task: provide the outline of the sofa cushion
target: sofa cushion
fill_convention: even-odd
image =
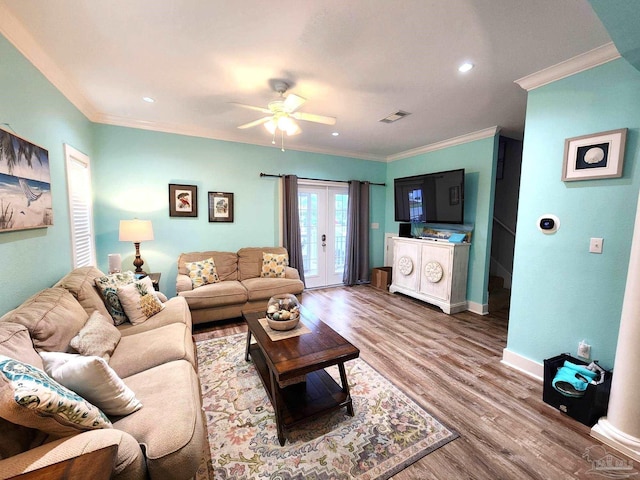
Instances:
[[[288,293],[296,295],[301,293],[304,289],[304,285],[301,280],[297,279],[281,278],[250,278],[242,282],[248,293],[248,301],[263,300],[267,300],[272,296],[278,294]]]
[[[123,336],[135,334],[145,331],[152,330],[165,325],[169,325],[175,323],[185,324],[190,331],[192,327],[192,320],[190,311],[186,300],[179,296],[174,297],[163,303],[164,309],[150,318],[142,324],[134,325],[128,322],[122,324],[117,327]]]
[[[187,291],[180,292],[179,295],[187,300],[189,308],[193,310],[228,305],[241,304],[247,301],[247,292],[240,282],[236,281],[225,281],[217,283],[205,285],[196,289]]]
[[[95,279],[105,275],[101,270],[91,266],[76,268],[59,280],[54,286],[64,288],[69,291],[80,304],[88,315],[91,315],[93,311],[98,311],[107,318],[111,318],[102,297],[95,285]]]
[[[71,339],[77,334],[87,321],[88,315],[74,297],[66,289],[59,287],[45,289],[35,294],[14,310],[2,318],[27,327],[34,346],[37,351],[68,351]]]
[[[201,398],[198,377],[191,365],[185,361],[175,361],[163,364],[124,379],[125,383],[133,390],[144,405],[142,409],[126,417],[114,421],[114,428],[124,430],[133,436],[143,447],[146,453],[149,477],[166,480],[190,478],[194,476],[200,463],[205,445],[206,428],[201,407]]]
[[[164,306],[157,296],[150,278],[145,277],[130,284],[117,288],[117,295],[128,318],[131,324],[136,325],[144,322],[149,318],[162,310]]]
[[[196,369],[194,349],[190,328],[181,323],[175,323],[132,335],[123,336],[110,361],[110,365],[123,380],[127,377],[170,361],[185,359]],[[171,385],[169,380],[166,385]]]
[[[136,397],[134,393],[118,376],[102,357],[94,356],[86,356],[57,352],[42,352],[41,355],[43,359],[46,373],[59,383],[78,394],[102,410],[105,414],[120,416],[127,415],[142,408],[142,404]]]
[[[39,369],[43,369],[43,365],[42,360],[34,348],[27,328],[23,325],[7,321],[0,321],[0,354],[29,364]]]
[[[113,324],[110,320],[97,311],[94,311],[80,331],[70,340],[70,345],[74,350],[83,355],[95,355],[103,358],[108,362],[121,337],[121,333]]]
[[[117,292],[118,287],[124,286],[134,282],[135,277],[133,272],[129,271],[120,273],[103,276],[95,279],[95,283],[98,290],[102,296],[107,309],[110,315],[113,319],[115,325],[119,325],[127,321],[128,319],[118,297]]]
[[[56,436],[65,436],[74,434],[80,431],[102,428],[111,428],[111,423],[104,413],[81,397],[53,380],[43,371],[32,366],[4,356],[0,356],[0,416],[13,423],[27,427],[37,429]]]
[[[232,252],[210,251],[205,251],[201,252],[196,252],[182,253],[178,259],[178,273],[184,275],[190,275],[185,263],[206,260],[204,259],[212,258],[216,266],[217,273],[221,281],[234,280],[238,280],[237,273],[237,255]]]
[[[237,251],[238,259],[238,279],[241,281],[251,278],[255,278],[260,277],[262,268],[263,253],[278,254],[286,254],[287,250],[282,247],[246,247]]]
[[[38,430],[15,424],[0,417],[0,452],[0,460],[8,458],[36,447],[42,444],[47,438],[47,434]]]
[[[280,254],[275,254],[263,252],[261,275],[262,278],[284,278],[288,264],[288,253]]]
[[[219,278],[214,260],[211,257],[204,260],[192,262],[186,262],[185,265],[188,271],[189,278],[191,279],[193,289],[197,288],[203,285],[220,282],[220,278]]]

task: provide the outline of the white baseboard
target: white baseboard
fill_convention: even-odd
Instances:
[[[488,304],[484,304],[476,303],[478,302],[467,301],[467,310],[480,315],[487,315],[489,312],[489,308]]]
[[[501,363],[520,371],[542,382],[544,378],[544,365],[515,353],[505,348],[503,351],[503,357]]]

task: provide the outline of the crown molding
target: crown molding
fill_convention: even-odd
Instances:
[[[96,115],[95,109],[78,89],[41,48],[30,33],[26,30],[20,21],[15,17],[4,3],[0,2],[0,33],[48,79],[64,96],[90,120],[94,119]]]
[[[278,145],[274,146],[268,139],[262,143],[248,142],[238,138],[220,135],[209,130],[192,126],[185,127],[181,125],[147,121],[131,119],[112,115],[101,114],[97,114],[93,120],[95,123],[123,127],[140,129],[158,132],[211,139],[216,140],[270,148],[280,148]],[[298,151],[366,160],[385,162],[386,157],[364,153],[360,154],[355,152],[330,149],[322,149],[305,145],[289,144],[284,146],[286,151]]]
[[[402,152],[392,155],[386,157],[387,162],[390,162],[415,156],[421,154],[427,153],[474,141],[492,137],[499,133],[501,127],[497,126],[492,127],[467,134],[431,144]]]
[[[621,57],[614,44],[611,42],[577,56],[519,79],[514,82],[525,90],[529,91],[575,74],[590,69]]]

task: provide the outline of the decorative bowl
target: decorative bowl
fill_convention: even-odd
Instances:
[[[296,327],[300,318],[300,305],[296,297],[291,294],[281,294],[271,297],[267,305],[266,317],[268,325],[273,329],[283,331],[292,329]]]

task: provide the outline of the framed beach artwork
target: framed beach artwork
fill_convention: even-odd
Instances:
[[[187,185],[169,184],[169,213],[171,217],[197,217],[197,186],[193,185]]]
[[[53,219],[49,157],[47,150],[5,130],[0,129],[0,232],[48,227],[53,225]]]
[[[233,201],[233,193],[213,192],[208,192],[209,202],[209,222],[234,222]]]

